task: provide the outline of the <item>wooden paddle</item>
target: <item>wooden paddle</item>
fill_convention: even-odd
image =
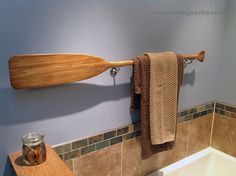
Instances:
[[[44,55],[20,55],[10,58],[9,62],[10,78],[12,87],[16,89],[25,89],[43,87],[67,83],[74,82],[90,78],[95,76],[116,65],[101,58],[95,56],[75,54],[46,54]],[[119,63],[122,64],[122,62]]]
[[[34,55],[20,55],[14,56],[10,58],[9,63],[10,79],[12,87],[16,89],[26,89],[44,87],[61,84],[74,82],[87,79],[98,75],[103,72],[112,67],[118,67],[132,65],[134,60],[110,62],[102,58],[96,56],[77,54],[36,54]],[[197,59],[202,62],[204,58],[204,53],[200,53],[196,55],[187,55],[183,58],[192,59]]]

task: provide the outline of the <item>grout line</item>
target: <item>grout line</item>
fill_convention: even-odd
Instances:
[[[120,165],[121,174],[120,175],[122,176],[123,172],[122,174],[123,170],[122,172],[123,166],[122,168],[123,162],[123,141],[121,144],[121,167]]]
[[[214,101],[213,113],[212,120],[211,128],[210,141],[209,146],[211,146],[212,142],[212,137],[214,125],[215,117],[215,111],[216,105],[216,101]]]
[[[188,129],[187,140],[187,144],[186,148],[185,157],[189,156],[188,155],[188,151],[189,143],[189,136],[190,122],[191,120],[187,122],[188,124]]]
[[[74,170],[75,165],[74,167],[74,162],[75,158],[73,158],[72,161],[72,171],[74,174],[75,168]]]

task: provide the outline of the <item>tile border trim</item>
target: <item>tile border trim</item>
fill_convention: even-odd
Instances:
[[[214,110],[214,113],[222,116],[228,118],[236,119],[236,106],[229,104],[217,101],[216,102]]]
[[[141,135],[140,128],[140,122],[138,123],[130,124],[119,128],[104,132],[104,133],[99,134],[87,138],[83,138],[72,142],[65,143],[61,145],[56,145],[58,146],[54,147],[55,150],[62,160],[66,161],[89,153],[103,149],[122,142],[128,140],[139,137]],[[219,113],[220,112],[224,111],[226,106],[225,104],[219,104],[218,102],[216,103],[220,108],[214,108],[214,102],[210,102],[201,105],[178,112],[177,117],[178,123],[179,123],[192,120],[212,113],[212,112],[217,109]],[[236,107],[235,109],[235,113],[234,114],[236,119]],[[224,114],[227,114],[228,110],[227,112],[224,112]]]

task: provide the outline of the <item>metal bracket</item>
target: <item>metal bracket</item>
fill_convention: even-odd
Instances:
[[[187,65],[192,63],[194,61],[192,60],[184,59],[184,67],[188,66]]]
[[[116,76],[120,70],[120,68],[118,67],[112,67],[110,70],[110,74],[113,78],[116,77]]]
[[[116,76],[120,70],[120,68],[118,67],[112,67],[110,70],[110,74],[113,79],[114,86],[115,84],[116,86],[116,82],[115,78]]]

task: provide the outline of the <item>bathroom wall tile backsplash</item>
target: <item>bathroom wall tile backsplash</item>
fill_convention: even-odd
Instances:
[[[132,124],[121,128],[106,132],[105,133],[94,136],[87,138],[82,139],[55,147],[54,148],[59,156],[64,160],[68,160],[77,157],[81,155],[87,154],[96,150],[96,151],[105,148],[122,142],[136,137],[140,136],[140,125],[141,124],[137,123],[136,124]]]
[[[203,149],[208,147],[210,144],[211,133],[212,121],[213,117],[212,114],[208,114],[210,115],[205,115],[205,116],[200,119],[202,120],[197,120],[195,119],[189,122],[189,129],[188,133],[191,138],[189,138],[188,143],[188,148],[187,155],[190,155],[199,151]]]
[[[122,175],[125,176],[142,176],[155,171],[159,168],[156,167],[158,166],[157,161],[157,155],[153,155],[153,156],[145,160],[142,160],[141,157],[141,146],[140,139],[139,137],[131,140],[124,141],[122,145],[122,163],[121,168],[122,166]]]
[[[236,106],[227,104],[225,103],[217,102],[216,105],[215,110],[214,123],[212,135],[212,139],[211,146],[226,153],[236,157],[236,131]]]
[[[54,148],[60,157],[65,160],[71,159],[78,156],[102,149],[121,142],[140,136],[140,123],[134,123],[136,124],[131,124],[127,126],[105,132],[102,134],[95,135],[88,138],[80,139],[76,141],[54,147]],[[213,112],[214,103],[210,102],[190,109],[188,109],[178,113],[178,123],[191,120],[197,118],[204,116]]]
[[[212,141],[211,146],[217,149],[235,157],[236,157],[236,134],[236,119],[232,118],[224,118],[227,116],[224,116],[216,114],[214,118],[214,123],[212,137]]]
[[[107,175],[114,176],[120,176],[121,174],[121,143],[119,143],[108,148],[87,154],[88,155],[83,155],[74,159],[74,171],[73,171],[76,176],[103,176]]]
[[[214,107],[214,103],[210,102],[178,113],[178,129],[177,138],[174,147],[170,150],[159,153],[146,160],[141,160],[141,148],[139,136],[140,136],[140,123],[131,124],[117,129],[113,129],[97,135],[82,139],[77,140],[66,144],[56,146],[54,148],[58,154],[74,172],[77,175],[89,175],[88,171],[93,169],[85,167],[84,163],[92,165],[97,163],[96,167],[100,170],[104,170],[104,168],[100,168],[103,164],[107,165],[108,158],[102,158],[104,152],[114,159],[113,153],[117,154],[117,150],[120,150],[121,154],[121,171],[117,168],[113,175],[122,173],[122,175],[139,175],[141,176],[179,160],[187,156],[188,153],[193,153],[201,149],[210,143],[209,130],[209,125],[202,125],[206,122],[211,124],[212,114]],[[201,140],[200,145],[194,145],[195,140],[191,140],[190,134]],[[99,156],[104,162],[102,165],[100,161],[94,162]],[[133,166],[128,166],[130,162]],[[191,146],[200,146],[196,148]],[[197,130],[198,128],[202,128],[201,130]],[[206,135],[202,134],[206,132]],[[119,158],[117,155],[115,158]]]
[[[181,122],[190,120],[210,114],[213,112],[214,106],[214,102],[210,102],[208,103],[194,107],[183,111],[178,113],[178,122]]]
[[[168,165],[186,157],[187,152],[188,140],[189,122],[190,121],[185,121],[187,122],[182,122],[177,125],[177,131],[176,140],[173,148],[169,150],[161,152],[157,154],[158,166],[158,168],[162,168]]]
[[[227,104],[225,103],[220,102],[216,102],[215,111],[216,114],[226,117],[234,118],[235,120],[236,116],[236,106]]]

